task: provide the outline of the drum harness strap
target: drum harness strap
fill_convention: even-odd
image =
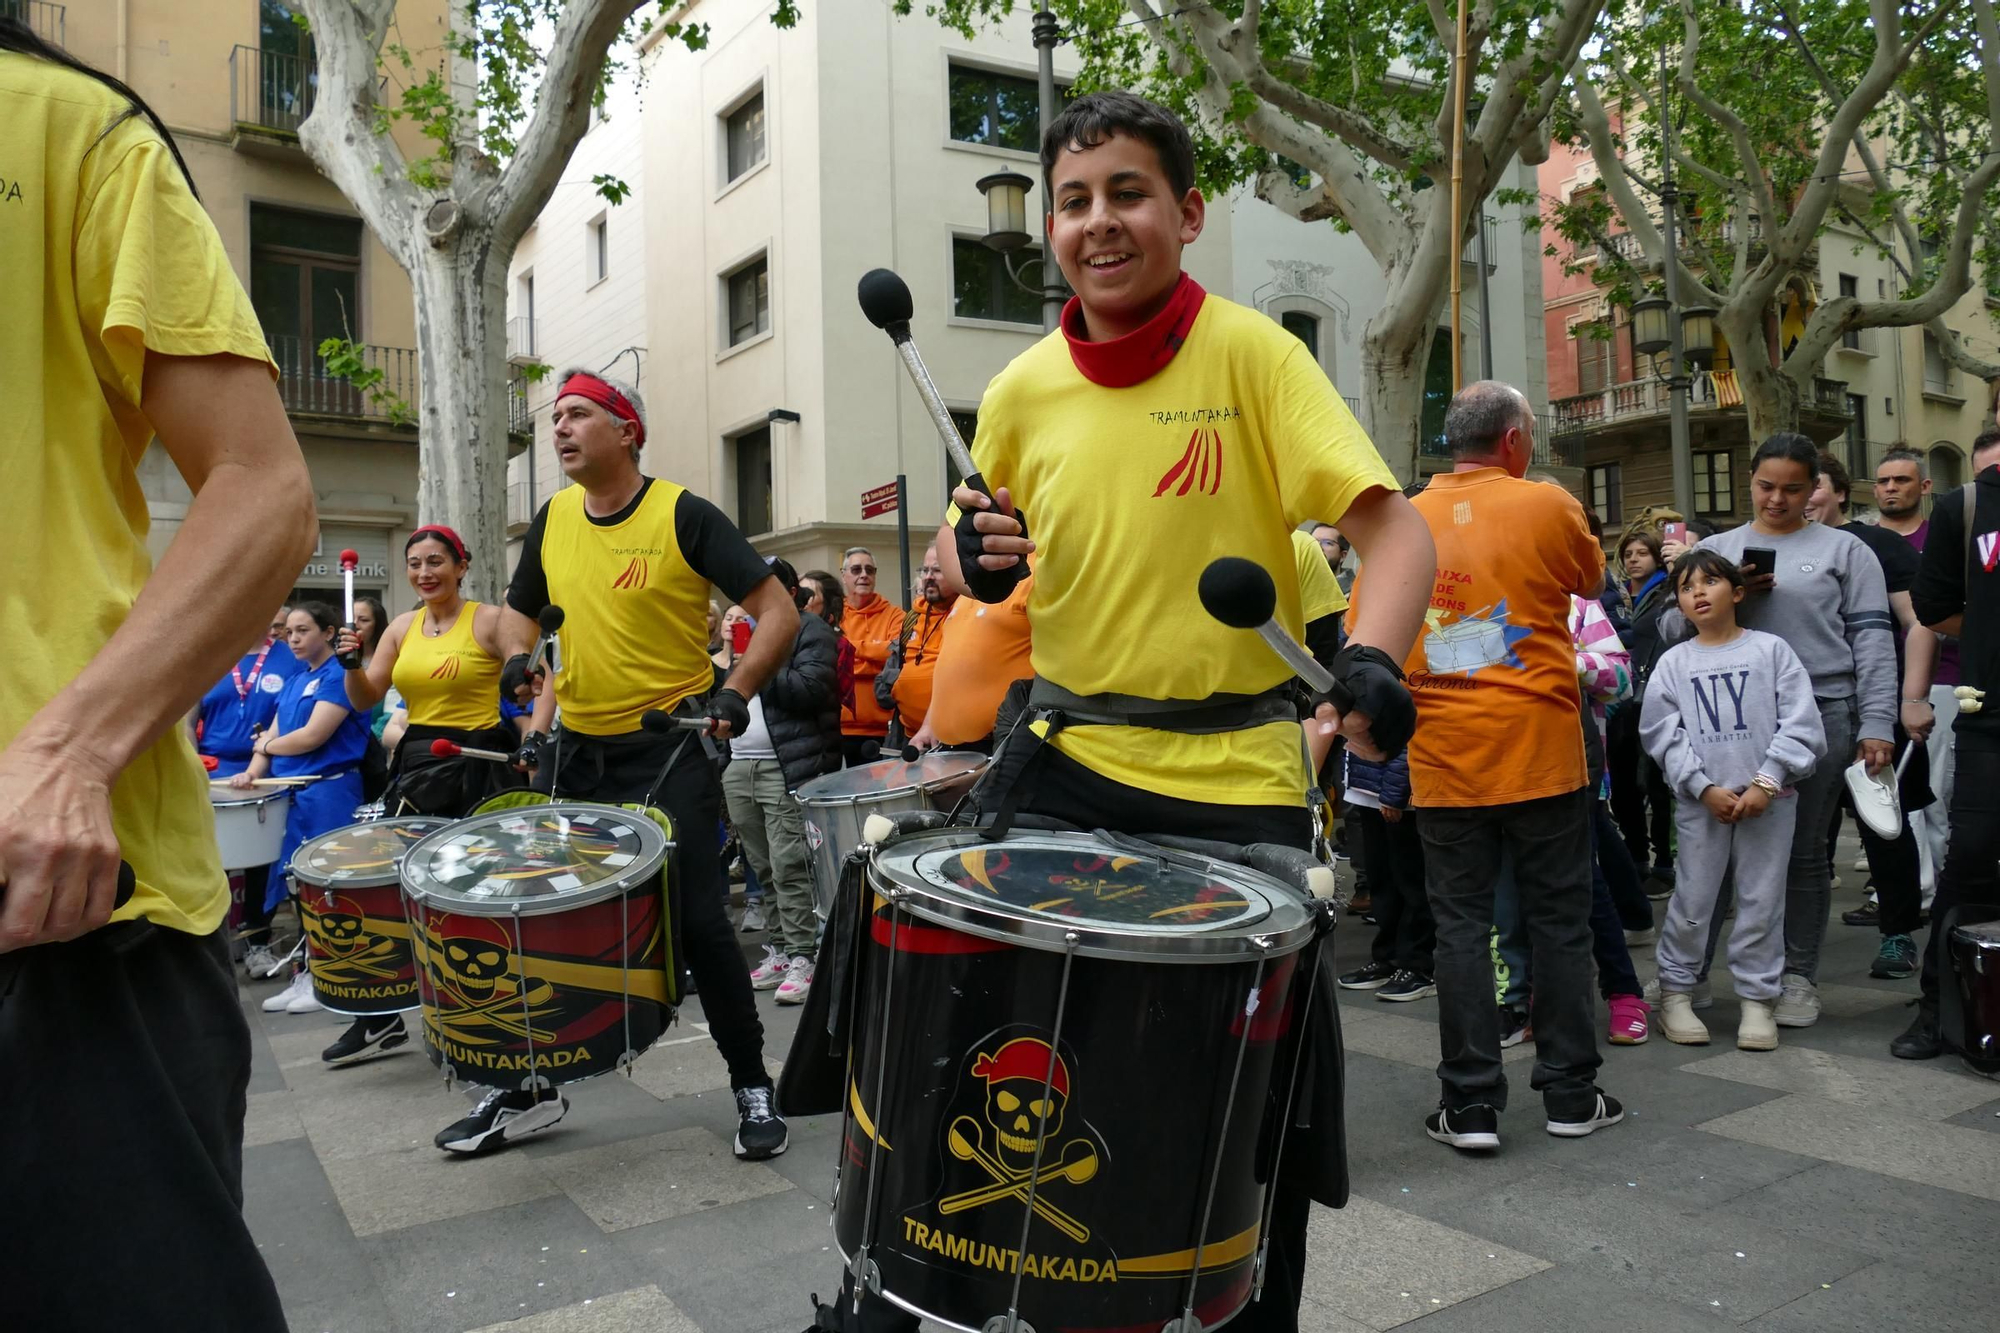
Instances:
[[[1156,699],[1111,692],[1079,694],[1037,675],[1030,686],[1027,710],[1004,740],[996,746],[994,762],[975,790],[983,802],[997,796],[998,806],[985,834],[990,839],[1004,838],[1011,827],[1027,789],[1032,762],[1061,731],[1072,725],[1129,726],[1189,735],[1225,734],[1277,722],[1298,720],[1297,687],[1291,679],[1256,694],[1219,692],[1202,699]],[[1324,796],[1314,784],[1309,793],[1316,839],[1321,836]]]

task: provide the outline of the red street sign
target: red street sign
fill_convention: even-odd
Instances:
[[[861,492],[861,518],[866,519],[895,512],[898,508],[896,483],[887,484]]]

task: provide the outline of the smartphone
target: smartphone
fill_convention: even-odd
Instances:
[[[1754,574],[1759,575],[1775,573],[1775,552],[1774,548],[1745,547],[1742,564],[1754,566]]]
[[[753,625],[747,621],[737,621],[731,625],[731,639],[733,652],[739,655],[747,651],[754,629]]]
[[[1687,524],[1683,522],[1668,522],[1663,525],[1661,535],[1662,542],[1675,542],[1685,546],[1689,545]]]

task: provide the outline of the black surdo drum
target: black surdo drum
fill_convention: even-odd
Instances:
[[[876,849],[868,872],[876,903],[868,920],[835,1209],[836,1237],[856,1279],[895,1304],[940,1325],[973,1333],[1210,1330],[1242,1310],[1258,1285],[1283,1111],[1296,1072],[1295,1013],[1307,1000],[1298,972],[1317,919],[1294,890],[1255,871],[1197,856],[1114,844],[1082,834],[1024,833],[994,843],[962,828],[915,835]]]

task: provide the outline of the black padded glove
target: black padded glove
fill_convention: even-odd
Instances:
[[[515,766],[524,770],[535,770],[541,766],[543,749],[549,738],[541,732],[531,731],[524,735],[512,761]]]
[[[518,691],[527,686],[529,680],[528,669],[531,658],[529,654],[515,654],[503,664],[499,682],[501,695],[517,704],[521,702]]]
[[[1027,561],[1022,557],[1005,570],[988,570],[978,563],[979,557],[987,553],[983,545],[985,534],[975,529],[974,518],[987,510],[962,509],[954,528],[961,578],[970,594],[977,600],[989,604],[997,604],[1006,600],[1028,572]],[[1021,536],[1027,536],[1026,516],[1017,509],[1013,516],[1022,526]]]
[[[719,722],[729,723],[731,737],[741,737],[749,726],[749,713],[746,699],[735,689],[725,686],[712,693],[708,700],[705,711],[706,716]]]
[[[1329,668],[1334,677],[1335,689],[1313,699],[1313,703],[1331,702],[1342,711],[1356,710],[1369,718],[1372,741],[1389,758],[1408,747],[1416,725],[1416,711],[1400,666],[1378,648],[1351,643],[1336,654]]]

